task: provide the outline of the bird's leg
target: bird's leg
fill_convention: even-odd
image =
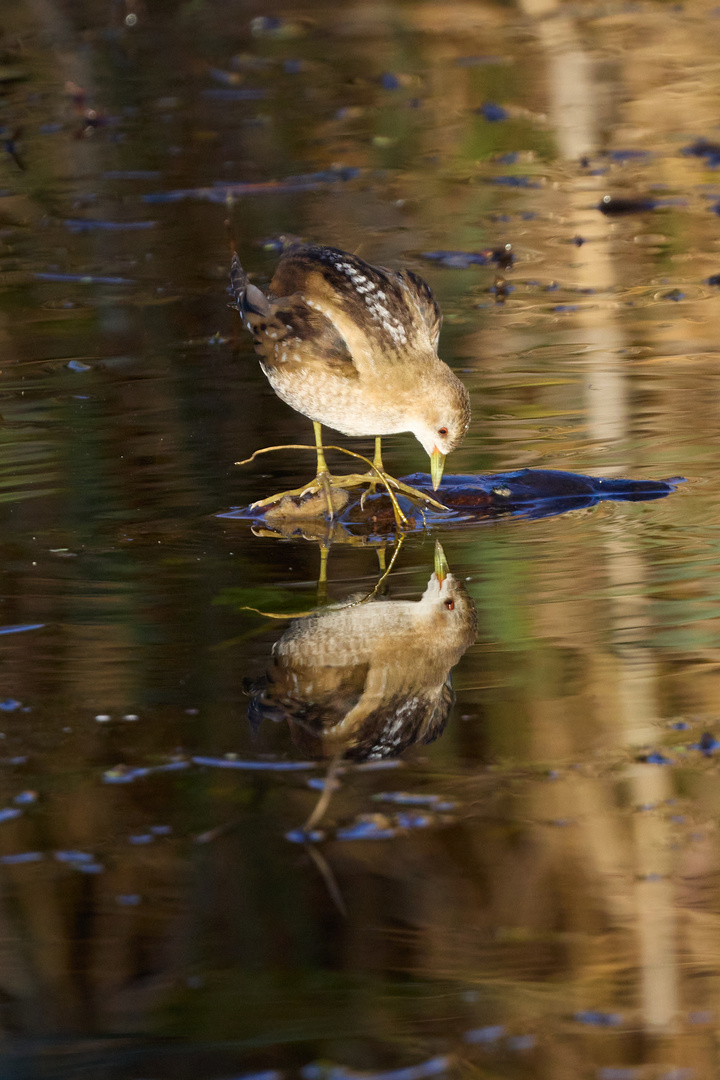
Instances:
[[[317,463],[316,479],[302,487],[286,491],[255,502],[251,505],[251,509],[263,508],[282,502],[286,497],[302,499],[308,495],[323,495],[326,503],[330,520],[333,521],[336,507],[341,510],[348,497],[333,500],[332,487],[342,487],[330,473],[325,460],[321,424],[313,420],[315,436],[315,447]],[[256,451],[247,461],[253,460],[256,454],[278,449],[283,449],[283,447],[271,447],[261,451]],[[298,447],[293,444],[288,444],[288,448],[310,449],[310,447],[302,446]],[[313,508],[312,514],[319,516],[322,512],[317,508]],[[242,465],[247,462],[237,462]]]
[[[329,516],[331,520],[334,518],[334,511],[331,488],[332,484],[329,472],[324,455],[324,450],[322,442],[322,428],[319,422],[313,420],[317,459],[317,473],[315,482],[323,491],[327,501]],[[309,486],[307,490],[311,490]]]
[[[329,472],[328,471],[324,455],[324,449],[322,443],[322,429],[319,422],[313,421],[315,437],[317,457],[317,477]]]
[[[254,452],[250,457],[235,464],[241,465],[251,463],[258,455],[282,449],[316,450],[319,473],[313,482],[303,487],[276,494],[251,504],[250,510],[263,508],[279,503],[285,498],[303,497],[309,494],[324,494],[332,517],[337,500],[332,498],[334,488],[342,490],[361,485],[382,483],[391,501],[396,522],[400,528],[409,524],[398,503],[394,489],[406,495],[414,502],[431,506],[437,510],[443,511],[448,509],[428,494],[403,483],[385,472],[380,453],[380,438],[376,439],[376,455],[372,462],[362,455],[343,447],[332,445],[331,449],[363,461],[368,468],[367,472],[337,476],[330,474],[325,463],[320,424],[315,422],[316,442],[315,448],[304,444],[288,444],[263,448]],[[346,504],[340,502],[338,508]]]
[[[368,495],[374,494],[378,483],[385,474],[382,460],[381,443],[381,436],[375,436],[375,448],[372,471],[368,474],[371,478],[367,488],[361,497],[360,507],[364,510],[365,501]]]
[[[327,565],[330,548],[330,543],[321,541],[319,546],[320,548],[320,564],[317,588],[318,598],[318,602],[322,604],[327,603]]]

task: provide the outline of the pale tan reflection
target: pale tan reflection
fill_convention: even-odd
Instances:
[[[251,718],[257,725],[264,719],[288,722],[293,739],[303,754],[332,758],[340,755],[357,761],[398,755],[412,744],[432,742],[443,731],[453,700],[449,672],[475,639],[477,623],[475,606],[462,583],[450,573],[439,545],[434,571],[420,601],[374,599],[367,603],[346,604],[323,609],[293,623],[274,646],[272,663],[250,706]]]
[[[668,1028],[677,1016],[680,1002],[675,886],[669,875],[672,869],[670,829],[667,818],[657,813],[635,813],[633,821],[636,884],[635,889],[636,911],[641,961],[641,985],[646,1025],[654,1029]],[[639,633],[647,636],[651,622],[649,599],[645,594],[647,575],[644,558],[636,551],[633,537],[609,534],[607,544],[607,569],[613,592],[612,600],[618,695],[618,738],[631,747],[653,745],[657,737],[657,723],[660,715],[657,663],[652,649],[637,644]],[[626,776],[635,806],[660,807],[673,795],[672,774],[668,769],[634,762],[626,767]]]
[[[638,939],[642,1008],[646,1026],[654,1031],[669,1027],[679,1011],[679,987],[674,888],[670,878],[669,825],[658,813],[635,813],[633,820],[633,843],[629,851],[612,819],[614,807],[609,804],[609,787],[585,784],[584,826],[599,886],[610,908],[621,921],[634,920]],[[583,245],[572,271],[575,285],[605,294],[605,301],[577,313],[589,350],[586,402],[588,434],[597,444],[626,438],[629,432],[629,405],[620,349],[624,341],[611,298],[617,277],[610,244],[612,225],[596,208],[605,180],[582,175],[568,182],[565,191],[569,227],[580,237],[592,237],[592,243]],[[618,744],[631,747],[653,742],[659,713],[656,663],[650,650],[635,645],[640,628],[647,628],[650,618],[643,585],[647,576],[644,562],[631,537],[608,537],[606,570],[612,586],[615,701]],[[521,0],[521,8],[535,19],[535,31],[547,55],[550,86],[550,115],[560,156],[573,162],[599,149],[603,94],[573,19],[562,16],[558,0]],[[634,806],[661,806],[671,793],[669,772],[640,763],[627,766],[626,775]],[[629,872],[634,876],[634,912],[619,883]]]
[[[584,329],[584,341],[590,346],[585,386],[588,435],[595,442],[616,441],[626,436],[628,425],[628,401],[620,349],[625,339],[617,320],[612,296],[617,280],[610,244],[613,225],[596,208],[605,192],[606,178],[581,175],[567,178],[564,188],[564,232],[592,240],[578,249],[572,266],[568,268],[568,279],[577,287],[590,289],[600,300],[599,304],[582,308],[577,314],[577,323]],[[550,91],[549,113],[559,154],[566,161],[579,162],[583,156],[596,153],[600,147],[601,111],[604,102],[603,89],[595,75],[593,63],[583,48],[574,20],[561,16],[543,18],[558,8],[557,0],[521,0],[521,8],[536,19],[535,30],[547,56]]]

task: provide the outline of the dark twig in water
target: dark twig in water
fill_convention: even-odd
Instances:
[[[326,885],[329,893],[333,901],[343,917],[348,918],[347,910],[341,893],[335,877],[329,864],[325,858],[317,849],[313,844],[306,844],[305,848],[309,856],[316,866]]]
[[[423,500],[428,503],[434,508],[446,512],[448,508],[427,494],[402,483],[393,477],[383,475],[377,468],[372,461],[360,454],[343,447],[330,445],[323,448],[341,452],[365,462],[386,488],[387,492],[399,514],[404,519],[394,494],[390,489],[390,484],[394,484],[399,490],[412,498]],[[258,449],[249,458],[234,462],[238,465],[244,465],[252,462],[258,455],[273,451],[288,449],[302,449],[316,451],[317,447],[306,444],[283,444]],[[347,486],[356,486],[362,482],[370,482],[370,474],[349,474],[344,476],[333,476],[329,478],[332,486],[342,488],[344,483]],[[307,485],[302,489],[297,489],[297,494],[301,494],[310,489],[312,485]],[[261,501],[252,505],[257,506],[263,505]]]
[[[323,785],[323,788],[315,807],[304,824],[303,829],[307,834],[322,819],[329,805],[335,785],[335,780],[338,773],[338,769],[342,756],[342,751],[334,756],[330,762],[328,768]]]
[[[371,591],[360,599],[350,601],[344,604],[334,605],[337,609],[351,608],[368,602],[376,596],[379,590],[390,574],[392,570],[405,538],[404,534],[398,534],[398,541],[389,564],[380,577]],[[244,605],[240,610],[251,611],[268,618],[280,620],[307,618],[317,613],[317,608],[295,613],[274,613],[263,611],[252,606]]]

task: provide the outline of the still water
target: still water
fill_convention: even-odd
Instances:
[[[717,1076],[720,993],[719,691],[720,687],[718,363],[720,236],[718,8],[712,3],[322,3],[265,5],[226,0],[167,3],[24,0],[4,10],[0,51],[0,394],[0,956],[0,1058],[3,1078],[227,1078],[468,1077],[701,1080]],[[258,286],[268,284],[283,233],[338,246],[381,265],[412,268],[428,280],[445,314],[440,353],[470,389],[474,424],[447,471],[479,475],[530,468],[648,481],[684,476],[676,491],[656,501],[604,501],[548,517],[503,514],[396,535],[254,524],[237,508],[312,476],[313,453],[287,450],[235,465],[264,445],[312,442],[310,423],[274,397],[228,299],[228,264],[233,243]],[[397,476],[428,469],[425,454],[410,434],[384,440],[385,465]],[[439,538],[452,576],[433,578]],[[371,598],[293,622],[294,613]],[[368,455],[371,441],[337,439]]]

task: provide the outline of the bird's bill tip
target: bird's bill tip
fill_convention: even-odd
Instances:
[[[442,454],[436,447],[430,455],[431,471],[431,477],[433,489],[437,490],[440,484],[443,474],[446,455]]]
[[[440,586],[449,574],[449,566],[443,549],[439,541],[436,540],[434,558],[434,571],[438,581]]]

